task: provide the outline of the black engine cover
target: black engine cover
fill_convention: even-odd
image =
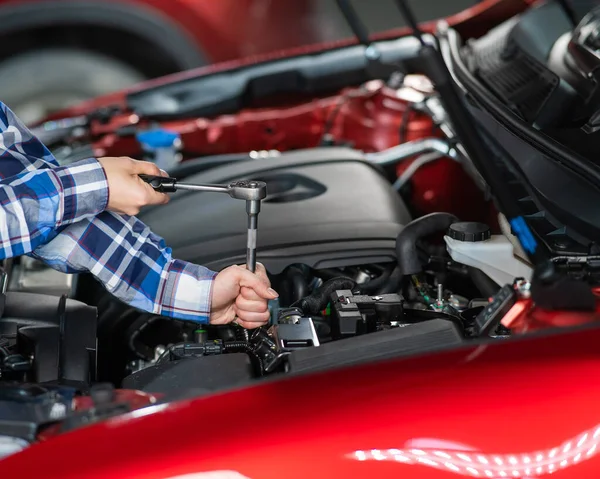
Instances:
[[[234,180],[248,179],[265,181],[268,186],[268,197],[263,201],[258,223],[258,258],[271,273],[277,274],[290,264],[304,263],[316,268],[324,268],[395,261],[395,239],[404,224],[410,221],[410,215],[405,205],[378,168],[366,161],[362,153],[352,149],[331,147],[295,151],[283,154],[279,157],[243,162],[214,169],[185,179],[186,183],[228,183]],[[179,192],[174,194],[169,204],[148,210],[138,216],[172,247],[174,257],[204,265],[214,270],[245,262],[247,217],[244,202],[218,193]]]

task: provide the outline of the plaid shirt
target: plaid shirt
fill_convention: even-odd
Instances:
[[[108,200],[108,185],[103,168],[96,159],[88,159],[61,168],[52,154],[22,123],[7,106],[0,103],[0,259],[27,254],[40,259],[54,269],[67,273],[91,272],[113,295],[134,307],[160,315],[200,322],[208,322],[213,280],[216,273],[203,267],[172,258],[170,248],[144,224],[136,218],[105,211]]]

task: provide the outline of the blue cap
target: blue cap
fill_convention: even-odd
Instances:
[[[138,142],[148,147],[152,148],[171,147],[180,137],[178,133],[173,132],[163,129],[156,129],[152,130],[136,133],[136,138]]]

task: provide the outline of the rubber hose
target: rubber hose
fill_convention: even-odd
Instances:
[[[241,351],[245,352],[249,347],[250,349],[250,345],[248,342],[242,341],[228,341],[230,342],[223,343],[223,344],[225,351],[232,352],[236,351],[240,352]]]
[[[477,268],[471,267],[467,270],[470,278],[484,298],[488,298],[493,296],[497,293],[500,288],[500,286],[482,271]]]
[[[325,269],[313,270],[313,274],[318,277],[325,281],[337,278],[343,277],[343,271],[330,268]],[[349,276],[347,278],[351,279]]]
[[[422,272],[423,267],[418,255],[417,246],[417,241],[432,234],[445,231],[452,224],[458,221],[457,217],[449,213],[435,212],[414,220],[403,228],[396,240],[396,251],[398,264],[402,275],[413,275]]]
[[[393,268],[388,268],[378,277],[358,286],[361,291],[367,294],[372,294],[376,293],[379,289],[383,287],[388,283],[391,276],[395,268],[396,267],[391,267]]]
[[[254,351],[249,343],[244,341],[231,341],[223,344],[225,351],[230,353],[237,352],[242,352],[247,354],[254,361],[257,366],[258,373],[263,376],[264,368],[263,363],[261,359]]]
[[[239,326],[235,328],[234,332],[235,338],[239,341],[245,342],[249,340],[249,335],[248,330],[240,326]]]
[[[305,273],[301,267],[292,265],[287,270],[285,275],[286,281],[290,287],[288,291],[286,291],[288,294],[289,303],[293,303],[308,295],[309,289]]]
[[[319,288],[310,295],[297,302],[297,306],[307,315],[318,315],[327,305],[330,300],[331,295],[337,290],[355,289],[356,283],[351,279],[343,277],[339,277],[328,280]]]
[[[378,295],[396,293],[400,290],[400,288],[403,276],[399,266],[396,266],[392,272],[387,282],[384,283],[381,288],[377,290],[374,294]]]

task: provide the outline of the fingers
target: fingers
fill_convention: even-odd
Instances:
[[[167,173],[162,170],[152,163],[145,161],[141,161],[130,158],[123,158],[123,160],[128,162],[132,174],[135,175],[144,174],[154,176],[168,176]],[[143,185],[144,191],[144,195],[139,201],[139,207],[150,205],[159,205],[168,203],[170,197],[166,194],[157,192],[147,183],[140,179],[139,182]]]
[[[148,162],[144,161],[140,161],[131,159],[132,163],[132,172],[135,174],[143,174],[155,176],[163,176],[160,169],[155,164]]]
[[[257,261],[256,266],[255,274],[258,276],[270,285],[270,281],[268,278],[267,272],[263,264],[258,262]]]
[[[254,274],[260,278],[264,283],[270,287],[270,281],[267,274],[266,270],[263,264],[257,262],[256,266],[256,270]],[[250,287],[242,287],[241,292],[242,296],[249,300],[258,300],[264,298],[258,294]],[[246,265],[241,265],[240,268],[246,269]],[[269,299],[275,299],[273,298],[266,298]]]
[[[160,193],[156,191],[147,183],[140,179],[144,186],[146,196],[144,200],[144,205],[156,205],[165,204],[169,202],[169,196],[164,193]]]
[[[268,312],[261,313],[251,312],[239,310],[236,315],[238,319],[246,322],[264,324],[268,322],[270,317],[270,313]]]
[[[237,272],[239,279],[240,289],[240,293],[236,299],[235,308],[238,324],[245,328],[250,329],[256,328],[268,323],[270,316],[268,308],[268,300],[277,298],[278,294],[274,290],[270,288],[270,284],[265,267],[261,264],[257,262],[256,273],[249,272],[244,266],[238,268]]]
[[[255,275],[244,268],[238,268],[239,283],[241,287],[241,294],[247,299],[258,299],[254,296],[264,299],[274,299],[278,297],[277,292],[272,289],[263,265],[257,265],[257,271]],[[249,288],[252,292],[248,291]],[[255,296],[251,293],[253,292]]]
[[[256,312],[241,310],[236,307],[235,310],[236,311],[237,323],[246,327],[246,325],[253,325],[253,327],[258,327],[264,325],[269,322],[270,317],[270,313],[268,311],[264,312]]]
[[[246,329],[255,329],[260,327],[266,324],[265,322],[261,323],[248,322],[240,319],[237,319],[235,322],[240,326]]]
[[[268,311],[268,303],[264,299],[258,298],[258,300],[247,299],[241,295],[239,295],[236,300],[235,304],[238,309],[242,311],[254,312],[259,313],[264,313]]]
[[[259,295],[251,288],[247,287],[242,287],[240,290],[240,295],[247,300],[253,301],[257,301],[257,300],[261,301],[264,299]]]

